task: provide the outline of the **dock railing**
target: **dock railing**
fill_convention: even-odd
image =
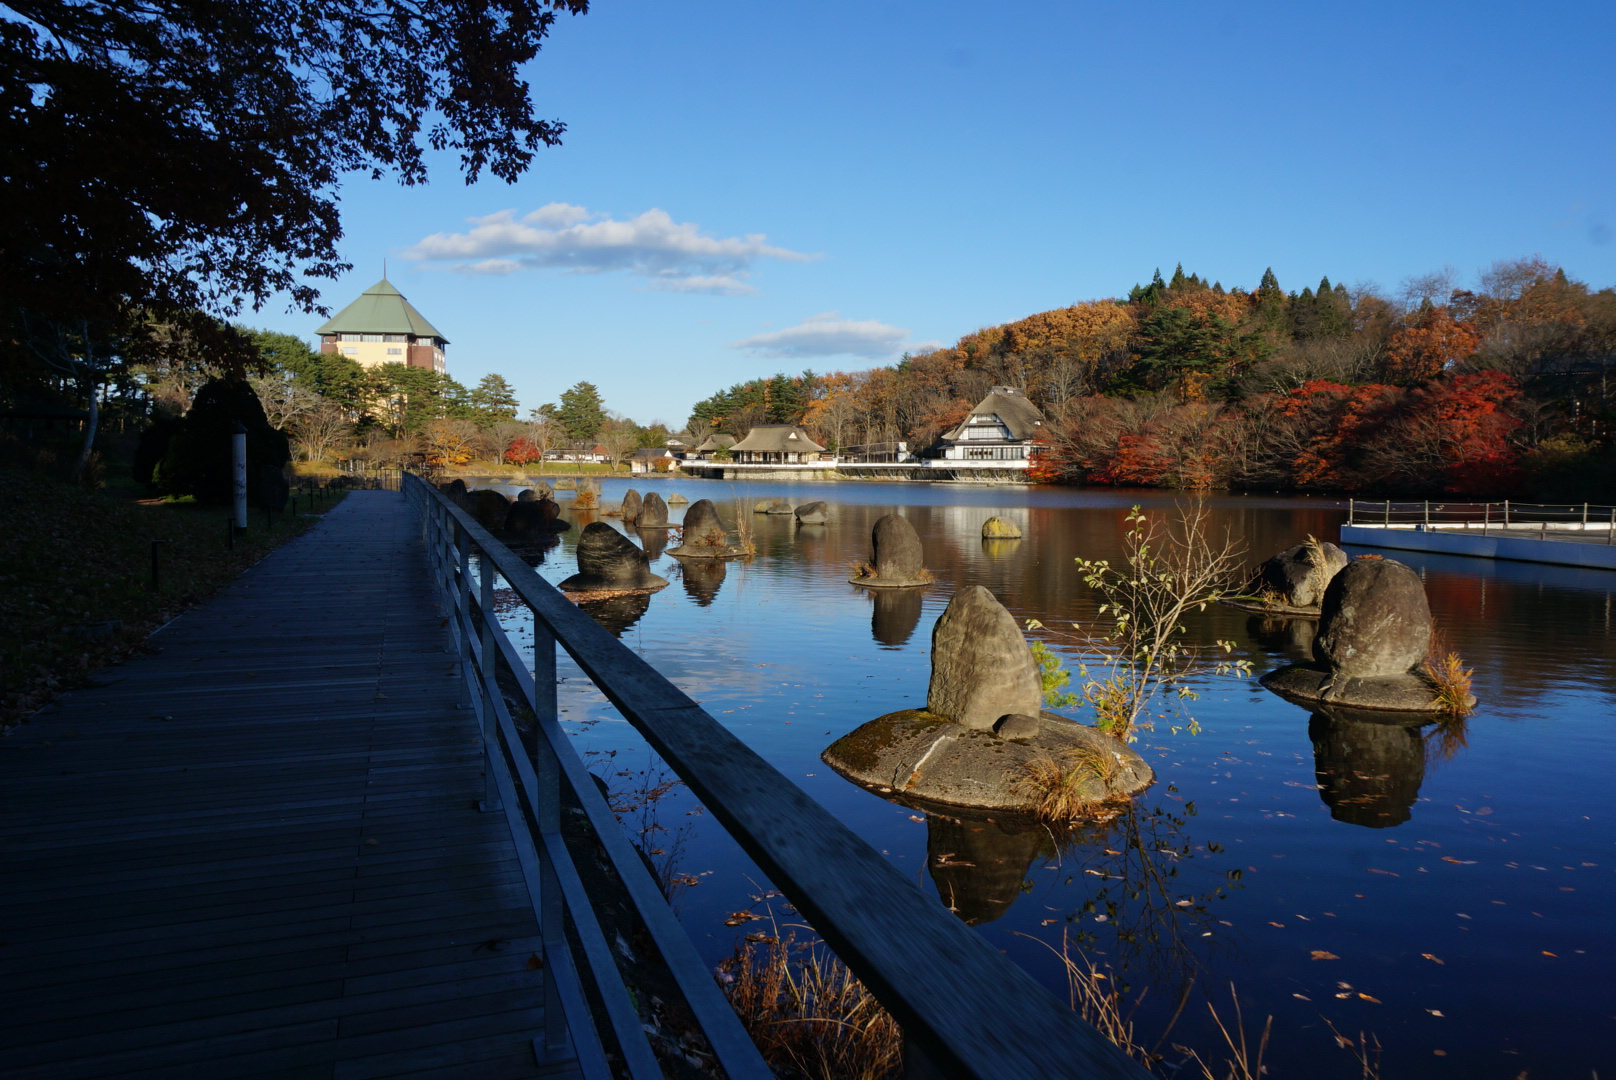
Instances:
[[[1541,539],[1616,544],[1616,507],[1596,504],[1543,504],[1505,500],[1488,502],[1444,501],[1397,502],[1350,499],[1347,525],[1370,528],[1479,532],[1483,535],[1506,535]]]
[[[557,647],[563,648],[899,1023],[905,1035],[905,1069],[911,1076],[1140,1078],[1149,1074],[933,898],[927,896],[882,856],[571,602],[455,504],[418,477],[405,475],[403,492],[419,510],[436,580],[449,607],[467,700],[482,726],[488,765],[488,808],[502,808],[512,826],[545,944],[545,1030],[535,1043],[542,1060],[575,1055],[586,1076],[611,1076],[608,1055],[631,1077],[662,1075],[559,830],[563,793],[581,807],[725,1073],[732,1078],[771,1074],[559,725],[556,693]],[[496,578],[516,595],[532,616],[535,640],[530,663],[505,633],[494,610]],[[535,722],[535,747],[525,746],[500,687],[501,673],[514,681]]]

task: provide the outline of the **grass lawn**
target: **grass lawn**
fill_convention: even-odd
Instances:
[[[22,721],[60,691],[84,683],[95,669],[139,652],[150,633],[184,609],[207,597],[277,546],[306,529],[313,519],[304,515],[323,512],[342,496],[335,493],[312,506],[308,494],[299,494],[295,508],[268,521],[262,509],[250,512],[248,530],[230,543],[225,508],[143,498],[133,491],[93,491],[22,469],[0,468],[0,504],[7,527],[0,535],[0,731]],[[153,583],[154,548],[159,582]]]

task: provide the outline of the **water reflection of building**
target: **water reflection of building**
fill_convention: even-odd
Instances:
[[[907,644],[916,629],[922,614],[924,589],[917,588],[863,590],[873,599],[872,630],[874,639],[885,648],[899,648]]]
[[[1371,828],[1391,828],[1409,820],[1425,774],[1425,749],[1418,722],[1401,722],[1384,713],[1328,707],[1315,711],[1308,727],[1314,751],[1316,775],[1320,796],[1335,820]]]

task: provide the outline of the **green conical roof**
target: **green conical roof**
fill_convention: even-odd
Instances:
[[[438,338],[447,343],[447,339],[426,320],[385,277],[381,281],[369,288],[357,299],[345,307],[316,331],[318,335],[341,333],[401,333],[430,338]]]

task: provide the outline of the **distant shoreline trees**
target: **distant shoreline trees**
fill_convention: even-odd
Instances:
[[[1047,417],[1049,434],[1034,476],[1044,482],[1180,488],[1427,495],[1508,495],[1522,491],[1546,498],[1616,501],[1616,385],[1606,385],[1616,361],[1616,290],[1593,290],[1536,257],[1494,263],[1473,291],[1456,288],[1450,272],[1412,279],[1395,302],[1369,287],[1349,289],[1326,278],[1298,293],[1284,291],[1270,268],[1250,293],[1183,272],[1133,287],[1123,299],[1088,301],[972,332],[951,345],[867,371],[772,376],[738,384],[696,403],[690,423],[741,436],[755,422],[799,423],[827,447],[906,441],[923,449],[1000,383],[1020,387]]]

